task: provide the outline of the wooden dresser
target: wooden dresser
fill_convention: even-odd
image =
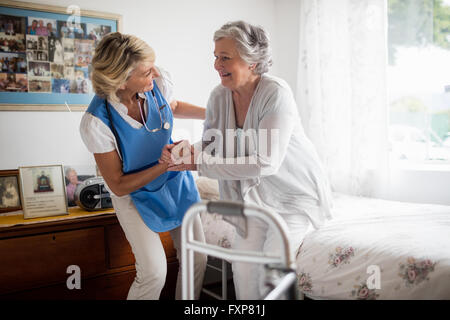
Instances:
[[[126,299],[129,288],[135,277],[134,255],[114,213],[65,220],[13,226],[0,228],[0,300],[12,299]],[[166,284],[161,295],[161,299],[174,299],[176,281],[178,270],[178,261],[169,232],[160,234],[165,250],[168,264]],[[67,273],[67,268],[72,265],[80,266],[81,274],[81,289],[68,290],[66,281],[73,273]]]

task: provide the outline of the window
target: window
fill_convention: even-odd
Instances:
[[[401,163],[450,163],[450,0],[388,0],[388,54],[389,58],[388,75],[388,84],[390,115],[390,132],[389,132],[391,159]]]

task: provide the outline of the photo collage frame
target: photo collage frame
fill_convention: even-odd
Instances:
[[[97,44],[105,35],[111,32],[110,26],[81,23],[79,28],[67,28],[67,22],[54,19],[44,19],[37,17],[23,17],[4,15],[0,15],[0,92],[42,92],[83,94],[92,93],[91,76],[91,61]]]
[[[39,9],[39,5],[35,4],[29,8],[13,5],[15,1],[8,1],[12,7],[0,5],[0,106],[13,104],[22,105],[60,105],[66,108],[67,104],[87,105],[94,95],[91,81],[92,69],[92,61],[96,47],[103,37],[111,32],[119,31],[119,24],[121,16],[88,11],[81,11],[80,16],[74,16],[67,12],[67,8],[55,7]]]

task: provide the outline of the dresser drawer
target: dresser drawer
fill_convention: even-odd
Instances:
[[[0,295],[0,301],[9,300],[124,300],[126,299],[131,285],[135,277],[135,270],[131,270],[129,271],[121,272],[112,274],[108,274],[83,280],[81,284],[81,290],[68,290],[65,283],[61,283],[43,287],[36,288],[8,294]]]
[[[0,270],[0,294],[43,285],[48,285],[52,283],[65,282],[70,275],[66,273],[68,265],[78,265],[81,270],[81,277],[84,278],[107,271],[106,270],[105,245],[104,227],[95,227],[80,230],[57,232],[17,238],[3,239],[0,243],[0,255],[2,263]]]
[[[166,256],[168,262],[177,262],[176,250],[174,246],[173,241],[171,237],[169,232],[163,232],[159,234],[160,236],[161,241],[163,245]]]
[[[135,259],[130,245],[120,225],[118,224],[107,226],[106,231],[107,240],[108,248],[108,268],[117,268],[136,264],[135,263]]]
[[[135,264],[135,258],[130,245],[120,225],[116,224],[117,225],[111,225],[106,228],[106,233],[108,252],[108,267],[112,269],[133,265]],[[169,232],[164,232],[159,234],[166,256],[168,262],[172,262],[176,261],[176,252]]]

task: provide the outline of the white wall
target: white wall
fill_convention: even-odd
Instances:
[[[276,30],[275,0],[231,0],[223,1],[201,0],[166,0],[162,1],[124,0],[41,0],[36,3],[66,7],[73,4],[79,5],[80,9],[102,11],[123,15],[123,32],[137,35],[146,41],[155,49],[157,56],[156,63],[171,73],[175,86],[175,92],[178,99],[205,106],[211,89],[219,83],[219,79],[213,67],[213,32],[228,21],[241,19],[264,27],[274,39]],[[85,149],[78,132],[78,126],[82,116],[82,112],[0,112],[0,169],[13,169],[19,166],[56,164],[71,165],[77,167],[95,164],[92,155]],[[175,123],[174,140],[183,134],[194,140],[200,138],[202,122],[198,121],[176,119]],[[272,68],[273,73],[279,75],[277,63]],[[277,61],[277,49],[273,54]]]
[[[271,41],[275,49],[274,56],[274,66],[277,69],[272,72],[287,81],[293,91],[296,98],[298,59],[299,51],[299,33],[300,23],[299,19],[300,9],[300,0],[276,0],[275,11],[275,32],[272,37]]]
[[[79,0],[75,3],[71,0],[43,0],[35,2],[64,7],[73,4],[79,5],[82,9],[102,11],[121,14],[123,18],[123,32],[137,35],[149,43],[157,52],[157,63],[171,73],[175,86],[176,95],[181,100],[205,106],[210,91],[219,81],[213,67],[213,32],[227,21],[240,19],[263,26],[269,33],[273,50],[274,64],[270,73],[284,78],[295,92],[297,81],[299,26],[298,15],[301,0],[229,0],[225,1],[205,0],[170,0],[160,1],[128,0],[124,11],[124,0]],[[82,112],[0,112],[0,169],[13,169],[23,165],[32,165],[55,164],[71,165],[77,168],[93,166],[95,162],[84,146],[78,132],[78,126],[82,116]],[[396,200],[406,201],[450,204],[450,171],[394,170],[390,173],[390,183],[380,197]],[[199,139],[202,128],[201,121],[175,119],[174,139],[186,136],[192,140]]]

